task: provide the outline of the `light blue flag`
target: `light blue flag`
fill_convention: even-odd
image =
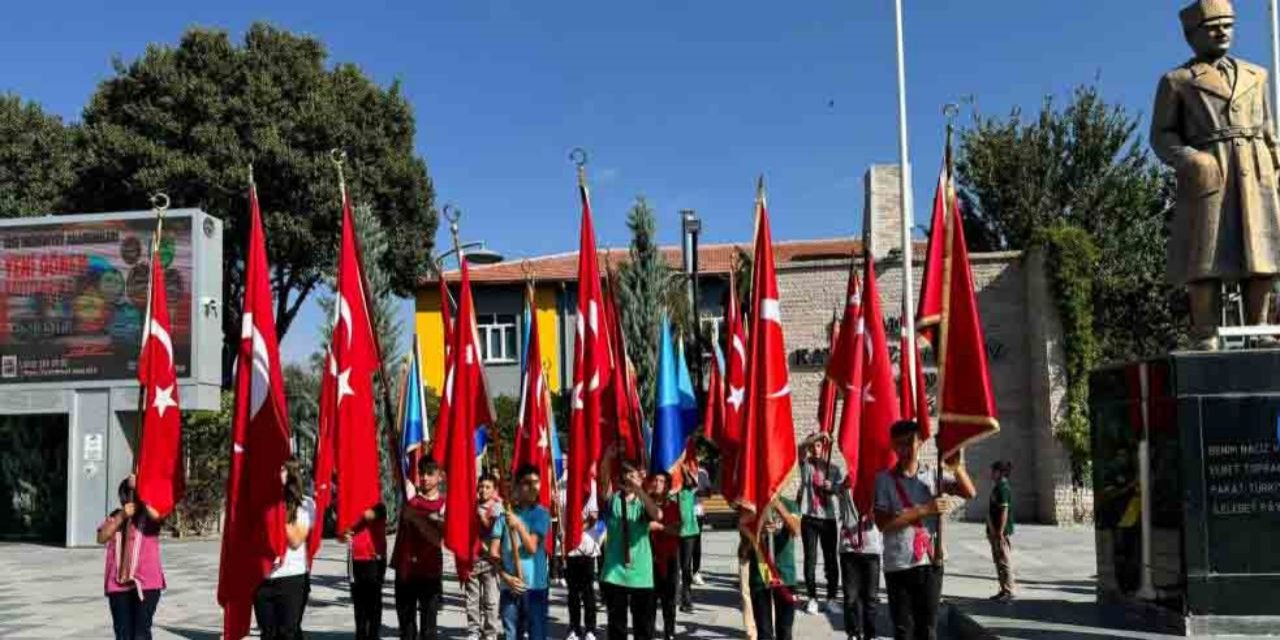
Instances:
[[[684,342],[680,341],[676,343],[677,354],[676,379],[683,436],[682,441],[693,435],[698,425],[698,408],[690,375],[689,368],[685,355]]]
[[[402,469],[405,478],[413,478],[416,474],[417,460],[426,454],[427,430],[419,360],[418,344],[416,335],[413,342],[412,357],[406,383],[401,431],[402,435],[401,449],[402,455]]]
[[[681,365],[682,354],[678,357],[672,338],[669,321],[664,315],[661,326],[656,378],[656,414],[654,418],[651,440],[650,471],[663,471],[672,473],[679,462],[692,423],[696,421],[696,403],[693,399],[692,388],[687,369]]]

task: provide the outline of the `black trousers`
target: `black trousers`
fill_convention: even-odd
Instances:
[[[595,588],[595,558],[571,556],[565,559],[566,578],[568,593],[569,630],[579,637],[583,637],[587,631],[594,633],[596,627],[597,607]]]
[[[806,594],[810,600],[817,599],[816,569],[818,545],[821,546],[827,590],[826,594],[827,600],[836,600],[839,589],[839,561],[837,555],[837,522],[833,519],[820,519],[805,515],[802,519],[802,541],[804,557],[803,563]]]
[[[894,622],[894,640],[936,640],[936,630],[943,575],[942,568],[934,565],[925,565],[904,570],[886,573],[885,578],[891,617]]]
[[[604,591],[607,602],[608,623],[607,640],[628,640],[628,612],[630,612],[632,632],[631,638],[635,640],[651,640],[655,614],[653,590],[648,589],[625,587],[610,583]]]
[[[657,615],[659,609],[663,618],[663,638],[671,638],[674,634],[676,614],[676,601],[677,585],[679,578],[677,558],[673,556],[666,561],[665,575],[660,571],[656,560],[654,570],[654,585],[653,596],[655,605],[651,627],[656,631]]]
[[[696,574],[701,572],[702,554],[702,534],[700,533],[696,538],[693,557],[693,570]],[[699,516],[697,519],[699,523],[699,532],[706,531],[705,516]]]
[[[351,595],[355,617],[355,636],[357,640],[375,640],[379,637],[382,615],[382,593],[385,571],[385,561],[380,559],[368,561],[351,561]]]
[[[421,578],[402,581],[398,578],[395,582],[395,601],[399,630],[399,639],[404,640],[437,640],[439,636],[437,625],[437,616],[441,607],[443,584],[441,576],[432,578]]]
[[[792,640],[792,634],[795,612],[795,607],[783,594],[780,588],[754,589],[751,594],[752,611],[759,640]]]
[[[309,592],[309,574],[297,575],[266,580],[259,587],[254,600],[254,610],[262,640],[290,640],[302,638],[301,623]]]
[[[851,638],[872,639],[876,637],[876,611],[880,578],[880,556],[876,554],[866,554],[846,552],[840,555],[841,573],[843,577],[843,612],[846,635]]]
[[[680,539],[679,554],[681,583],[680,588],[680,606],[685,608],[692,607],[692,576],[696,570],[696,550],[700,542],[701,535],[685,537]]]
[[[108,594],[108,602],[112,618],[115,640],[150,640],[152,636],[151,630],[153,618],[161,595],[161,589],[151,589],[142,591],[142,599],[135,590]]]

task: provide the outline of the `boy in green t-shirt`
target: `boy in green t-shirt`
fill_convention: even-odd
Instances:
[[[608,617],[607,636],[609,640],[628,640],[628,611],[631,615],[632,637],[636,640],[650,640],[654,613],[653,590],[654,586],[653,559],[650,543],[650,523],[661,523],[663,518],[660,509],[642,489],[644,474],[641,465],[628,460],[622,462],[622,487],[606,499],[604,512],[606,535],[601,582],[608,585],[605,595]],[[601,477],[608,478],[611,460],[617,456],[617,446],[611,448],[602,467]]]
[[[770,503],[762,515],[765,521],[759,542],[772,557],[776,574],[765,565],[756,553],[752,552],[752,569],[750,577],[752,608],[758,638],[777,640],[791,640],[795,613],[794,603],[785,591],[793,590],[796,584],[795,559],[795,542],[801,531],[801,518],[794,513],[799,509],[795,502],[787,498],[779,496]],[[740,521],[740,529],[750,537],[754,523],[747,514]],[[764,576],[770,573],[769,580]]]
[[[687,613],[693,613],[692,596],[692,588],[695,572],[695,559],[701,536],[701,527],[697,512],[697,500],[698,480],[696,460],[681,463],[682,485],[676,495],[680,515],[679,542],[680,586],[680,611]]]
[[[1012,512],[1012,493],[1009,481],[1013,464],[1009,461],[997,461],[992,464],[991,471],[993,486],[989,500],[989,510],[987,522],[987,534],[1001,590],[990,599],[998,601],[1012,600],[1015,583],[1011,560],[1011,546],[1010,537],[1015,529]]]

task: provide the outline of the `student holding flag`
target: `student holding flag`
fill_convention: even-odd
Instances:
[[[514,473],[515,490],[514,503],[494,525],[490,539],[488,556],[502,560],[497,569],[501,584],[500,609],[506,640],[545,640],[549,605],[548,561],[546,547],[546,538],[550,532],[550,512],[538,502],[541,488],[541,478],[538,468],[526,464]]]

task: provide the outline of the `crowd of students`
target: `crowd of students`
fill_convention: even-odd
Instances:
[[[678,479],[663,471],[651,473],[610,451],[601,468],[602,477],[613,477],[611,466],[619,464],[617,489],[597,502],[594,492],[584,509],[582,543],[562,554],[552,551],[557,535],[551,512],[538,502],[544,480],[536,467],[524,467],[513,473],[509,504],[500,497],[497,477],[486,473],[478,479],[474,516],[478,520],[477,561],[463,583],[469,639],[545,640],[553,569],[559,571],[567,588],[568,640],[596,640],[598,604],[602,599],[607,618],[604,636],[612,640],[674,638],[677,613],[693,612],[693,587],[699,584],[703,516],[700,497],[708,490],[706,476],[694,461],[680,466]],[[875,477],[873,513],[859,514],[848,478],[829,462],[825,435],[803,442],[797,500],[779,496],[758,515],[740,517],[739,578],[744,636],[764,640],[791,640],[796,611],[842,613],[848,639],[875,638],[878,593],[883,572],[895,639],[934,639],[943,569],[934,549],[938,518],[952,506],[943,493],[971,499],[976,491],[963,465],[951,460],[940,474],[917,460],[921,442],[917,423],[904,420],[892,426],[891,435],[898,463]],[[349,573],[356,639],[377,638],[382,625],[382,594],[387,566],[394,570],[394,599],[400,639],[436,639],[444,586],[442,542],[446,515],[442,472],[436,461],[426,456],[417,464],[414,495],[400,509],[394,549],[387,557],[387,510],[381,503],[367,510],[356,527],[339,535],[349,548]],[[98,541],[106,546],[105,588],[117,638],[147,638],[165,581],[159,551],[160,522],[155,512],[137,502],[132,476],[119,485],[120,507],[99,526]],[[253,610],[262,638],[299,638],[309,590],[307,541],[311,526],[318,526],[313,501],[304,494],[299,466],[291,461],[282,467],[288,551],[257,591]],[[988,530],[1000,577],[999,599],[1012,598],[1009,536],[1013,531],[1008,463],[995,464]],[[803,549],[804,606],[797,601],[796,541]],[[820,550],[825,572],[825,601],[820,599],[815,571]]]

